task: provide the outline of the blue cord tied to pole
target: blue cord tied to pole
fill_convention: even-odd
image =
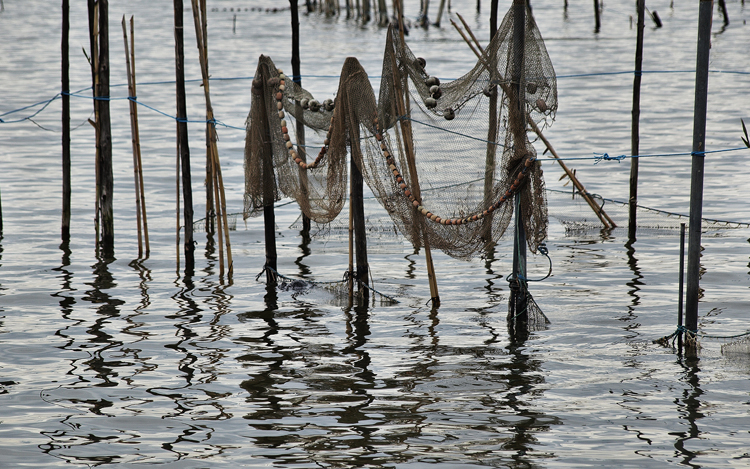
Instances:
[[[595,161],[596,160],[594,164],[598,164],[600,162],[604,160],[615,160],[619,162],[628,157],[626,155],[622,155],[613,157],[610,156],[606,153],[598,154],[600,153],[594,153],[595,157]]]

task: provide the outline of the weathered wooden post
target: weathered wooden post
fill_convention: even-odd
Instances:
[[[176,70],[176,97],[177,119],[177,148],[182,175],[183,197],[184,239],[185,275],[192,275],[194,268],[193,215],[190,155],[188,135],[184,67],[184,53],[183,0],[174,0],[174,22]]]
[[[114,253],[113,181],[111,128],[109,100],[110,96],[109,81],[108,0],[88,0],[89,14],[89,25],[91,45],[91,61],[94,86],[94,105],[96,117],[97,150],[96,169],[97,181],[96,202],[97,210],[97,226],[101,226],[101,232],[97,234],[97,246],[101,248],[101,254],[106,257],[111,257]]]
[[[526,120],[525,89],[523,85],[524,73],[524,58],[526,19],[526,0],[513,0],[513,49],[511,74],[513,91],[509,106],[516,106],[516,109],[510,109],[509,119],[517,121],[510,124],[513,134],[513,139],[515,150],[514,158],[522,162],[525,156]],[[525,286],[526,278],[526,238],[523,221],[523,215],[520,202],[520,194],[516,193],[514,197],[514,242],[510,300],[515,322],[522,324],[516,329],[525,329],[527,318],[527,294]]]
[[[696,338],[698,321],[698,302],[700,294],[699,286],[701,246],[702,207],[705,149],[705,137],[707,105],[708,79],[713,0],[700,0],[699,9],[698,42],[697,50],[692,157],[690,204],[688,259],[685,326],[687,330],[686,345],[687,350],[693,354],[697,351]]]
[[[637,195],[639,163],[639,127],[640,105],[640,93],[642,73],[642,65],[645,19],[645,0],[637,0],[637,12],[638,16],[637,25],[637,37],[633,91],[632,119],[631,124],[631,154],[630,183],[629,212],[629,225],[628,230],[630,242],[634,242],[636,238],[637,218],[636,214],[637,210]]]

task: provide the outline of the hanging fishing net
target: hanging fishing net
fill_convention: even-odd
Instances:
[[[543,127],[553,121],[557,106],[555,73],[532,15],[527,13],[523,54],[513,48],[513,13],[511,9],[474,68],[457,80],[443,82],[429,74],[429,63],[415,56],[394,28],[388,28],[378,99],[361,64],[354,58],[348,58],[343,66],[335,100],[319,101],[277,69],[270,58],[261,55],[252,87],[252,108],[247,122],[245,217],[259,214],[263,208],[284,196],[295,198],[303,213],[316,223],[331,223],[342,210],[348,190],[347,156],[351,157],[381,206],[386,210],[397,230],[417,248],[427,244],[457,258],[468,259],[496,241],[505,233],[513,214],[512,197],[519,195],[528,246],[534,253],[547,234],[547,206],[541,166],[526,133],[526,118]],[[298,128],[324,142],[315,151],[305,145]]]

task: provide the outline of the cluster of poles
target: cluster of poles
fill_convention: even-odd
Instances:
[[[89,121],[96,128],[96,183],[95,220],[97,253],[107,257],[114,253],[112,149],[109,106],[109,55],[108,0],[88,0],[90,43],[90,58],[94,96],[94,119]],[[700,0],[699,15],[692,158],[685,325],[689,339],[694,339],[697,331],[703,178],[711,22],[714,0]],[[232,274],[232,259],[223,183],[217,145],[217,138],[209,87],[206,0],[191,0],[206,104],[207,185],[206,198],[206,232],[218,233],[220,260],[220,275]],[[183,0],[174,0],[175,57],[177,124],[177,244],[179,269],[180,231],[185,230],[182,235],[186,274],[193,273],[194,266],[193,211],[184,81]],[[122,23],[125,46],[132,135],[139,259],[149,255],[148,226],[145,205],[136,102],[134,24],[131,16],[129,37],[125,17]],[[63,203],[62,238],[66,243],[70,236],[71,185],[70,180],[70,91],[68,69],[69,0],[62,0],[63,19],[62,50]],[[641,71],[643,51],[645,0],[637,0],[637,38],[633,95],[631,149],[633,157],[639,155],[639,130]],[[386,0],[346,0],[345,5],[347,17],[355,15],[367,23],[374,11],[381,23],[388,23]],[[541,139],[597,215],[607,229],[616,225],[588,195],[583,186],[565,165],[534,123],[530,122],[531,128]],[[294,80],[301,85],[299,50],[299,22],[296,0],[289,0],[292,19],[292,64]],[[629,242],[636,242],[636,225],[638,158],[631,158]],[[339,0],[324,0],[314,2],[306,0],[308,13],[318,9],[329,14],[341,14]],[[514,259],[514,274],[524,275],[525,253],[517,238],[514,252],[519,251],[520,260]],[[497,0],[491,0],[491,32],[497,31]],[[394,0],[393,5],[403,35],[403,10],[399,0]],[[527,0],[513,0],[521,19],[527,6]],[[426,19],[430,0],[422,0],[420,18]],[[600,0],[594,0],[597,30],[600,25]],[[439,301],[433,272],[430,283],[433,300]],[[679,323],[682,326],[682,279],[680,284]],[[718,0],[726,25],[728,21],[724,0]],[[180,186],[182,190],[183,224],[179,220]],[[438,25],[445,2],[441,0],[438,18]],[[304,219],[303,228],[309,230],[309,219]],[[298,132],[304,143],[304,133],[302,127]],[[686,345],[694,344],[695,340],[687,340]],[[523,41],[523,34],[519,34],[517,41]],[[0,231],[2,227],[2,216],[0,211]],[[467,43],[472,43],[462,34]]]
[[[94,119],[89,121],[95,129],[96,139],[95,172],[96,176],[95,223],[97,256],[112,257],[114,253],[113,179],[111,127],[109,103],[110,88],[109,59],[108,0],[88,0],[90,55],[94,100]],[[220,275],[231,274],[233,266],[225,194],[217,144],[217,137],[210,95],[208,63],[206,0],[191,0],[206,106],[206,232],[217,234],[220,262]],[[188,142],[184,66],[183,19],[183,0],[174,0],[175,61],[176,81],[177,198],[177,225],[176,229],[178,269],[180,260],[180,238],[184,239],[183,245],[186,275],[194,272],[193,209],[189,147]],[[122,25],[125,50],[132,138],[139,259],[148,257],[150,251],[138,125],[135,58],[134,21],[131,16],[129,34],[126,20],[123,16]],[[61,235],[64,242],[68,242],[70,238],[71,196],[70,124],[69,45],[69,0],[63,0],[62,66],[63,136],[63,215]],[[182,188],[183,222],[180,223],[180,188]]]

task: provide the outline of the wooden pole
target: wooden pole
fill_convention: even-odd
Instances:
[[[194,273],[194,252],[195,248],[193,238],[193,207],[191,173],[190,154],[188,134],[184,66],[184,47],[183,0],[174,0],[174,22],[176,70],[176,97],[177,119],[177,137],[178,143],[177,148],[182,175],[184,232],[185,273],[187,277]],[[179,241],[179,229],[178,231],[178,243]]]
[[[99,52],[100,56],[99,63],[99,96],[106,99],[101,101],[100,117],[102,125],[101,129],[102,145],[101,160],[99,168],[101,175],[102,186],[101,201],[102,231],[102,242],[103,254],[108,257],[113,256],[114,250],[113,177],[111,127],[109,95],[110,97],[109,45],[108,0],[98,0],[99,6]]]
[[[363,195],[363,176],[356,161],[362,161],[359,126],[349,128],[350,136],[351,155],[350,166],[350,212],[352,219],[353,227],[357,268],[355,276],[356,280],[361,284],[369,285],[368,277],[369,269],[367,250],[366,228],[365,221]],[[366,288],[360,291],[365,299],[369,297],[369,290]]]
[[[632,119],[631,124],[631,154],[630,183],[629,212],[629,223],[628,228],[629,238],[633,243],[636,239],[637,219],[637,197],[639,162],[639,133],[640,99],[644,35],[645,21],[645,0],[637,0],[637,12],[638,16],[637,25],[637,37],[633,91]]]
[[[525,155],[526,126],[525,89],[522,82],[524,78],[524,59],[526,20],[526,0],[513,0],[513,50],[511,75],[513,84],[510,102],[509,106],[516,106],[515,110],[511,109],[509,119],[518,121],[509,123],[513,133],[515,151],[514,158],[521,162]],[[516,321],[525,321],[527,317],[527,297],[525,288],[526,270],[526,238],[524,229],[522,208],[520,202],[520,193],[515,193],[514,198],[514,206],[515,210],[514,221],[515,228],[514,235],[513,264],[511,282],[511,299]]]
[[[123,16],[122,23],[126,60],[126,69],[128,85],[130,114],[131,118],[131,127],[133,154],[134,180],[136,207],[136,218],[137,222],[139,258],[148,257],[150,250],[148,236],[147,220],[145,202],[145,195],[143,185],[142,163],[138,122],[137,105],[135,101],[137,95],[136,88],[135,56],[134,49],[134,26],[133,17],[130,18],[130,48],[128,44],[128,37],[125,16]]]
[[[100,128],[99,111],[100,107],[97,99],[97,92],[99,76],[97,72],[98,70],[99,55],[98,50],[99,45],[98,36],[98,3],[94,0],[88,0],[89,40],[90,38],[90,62],[92,73],[92,78],[94,117],[94,121],[89,120],[95,130],[95,220],[95,249],[97,256],[99,255],[100,243],[100,200],[99,196],[101,187],[99,167],[100,161]]]
[[[435,26],[440,27],[441,20],[445,5],[446,1],[447,0],[441,0],[438,10],[438,12],[437,17],[435,22]]]
[[[301,87],[301,68],[300,57],[299,34],[299,20],[297,0],[290,0],[292,37],[292,57],[291,61],[292,67],[292,80]],[[303,122],[296,120],[296,136],[299,158],[304,161],[306,160],[305,142],[305,130]],[[303,191],[307,194],[307,174],[306,170],[300,168],[299,173]],[[311,225],[311,221],[309,217],[303,213],[302,216],[302,231],[309,232]],[[301,112],[301,105],[297,111]],[[347,12],[349,3],[347,1]]]
[[[384,26],[388,24],[388,16],[386,0],[378,0],[379,10],[379,24],[380,26]]]
[[[226,203],[217,145],[217,137],[214,116],[210,96],[206,41],[207,37],[206,5],[205,0],[200,0],[200,7],[197,0],[192,0],[193,14],[200,60],[203,87],[206,104],[206,118],[208,125],[208,159],[211,163],[212,177],[214,188],[214,204],[217,216],[217,230],[219,245],[220,267],[220,275],[224,275],[224,245],[226,245],[227,268],[228,274],[231,276],[233,270],[231,248],[226,210]]]
[[[414,147],[411,138],[412,133],[410,123],[407,119],[399,119],[408,161],[409,171],[412,181],[412,191],[416,199],[421,201],[421,193],[419,184],[415,158]],[[429,241],[424,224],[425,222],[420,215],[416,215],[420,233],[422,235],[425,252],[425,257],[428,273],[428,279],[430,288],[431,300],[434,307],[438,307],[440,303],[438,288],[431,252]],[[407,90],[402,89],[401,82],[402,77],[398,73],[398,68],[394,57],[393,69],[396,91],[398,112],[400,116],[406,116],[410,114]],[[404,44],[404,36],[403,13],[402,6],[399,0],[394,0],[394,11],[397,15],[399,23],[399,28],[400,44]]]
[[[265,251],[266,256],[265,265],[267,285],[275,284],[277,268],[277,253],[275,237],[274,182],[273,151],[267,104],[266,99],[268,95],[267,89],[264,87],[262,91],[256,95],[262,113],[259,124],[262,125],[262,140],[263,144],[262,157],[259,163],[262,165],[263,203]],[[261,66],[258,72],[261,82],[267,84],[270,77],[270,71],[267,66]]]
[[[63,198],[61,237],[64,243],[70,240],[71,198],[71,162],[70,143],[71,139],[70,118],[70,107],[69,64],[69,31],[70,27],[69,16],[69,0],[62,0],[62,43],[61,43],[62,63],[61,79],[62,83],[62,169],[63,189],[62,200]]]
[[[704,160],[707,105],[708,79],[713,0],[700,0],[699,9],[698,41],[697,52],[692,157],[688,256],[685,327],[688,331],[687,344],[689,350],[696,353],[695,340],[698,323],[698,302],[700,295],[699,283],[700,271],[702,212]]]
[[[595,23],[595,33],[599,33],[600,31],[601,26],[600,13],[600,5],[599,0],[592,0],[594,1]]]
[[[95,121],[91,123],[95,126],[96,136],[96,156],[95,163],[96,185],[95,213],[96,249],[97,255],[101,254],[110,258],[114,253],[114,243],[112,201],[113,183],[112,168],[111,133],[109,105],[108,17],[107,0],[89,0],[88,5],[90,41]]]

